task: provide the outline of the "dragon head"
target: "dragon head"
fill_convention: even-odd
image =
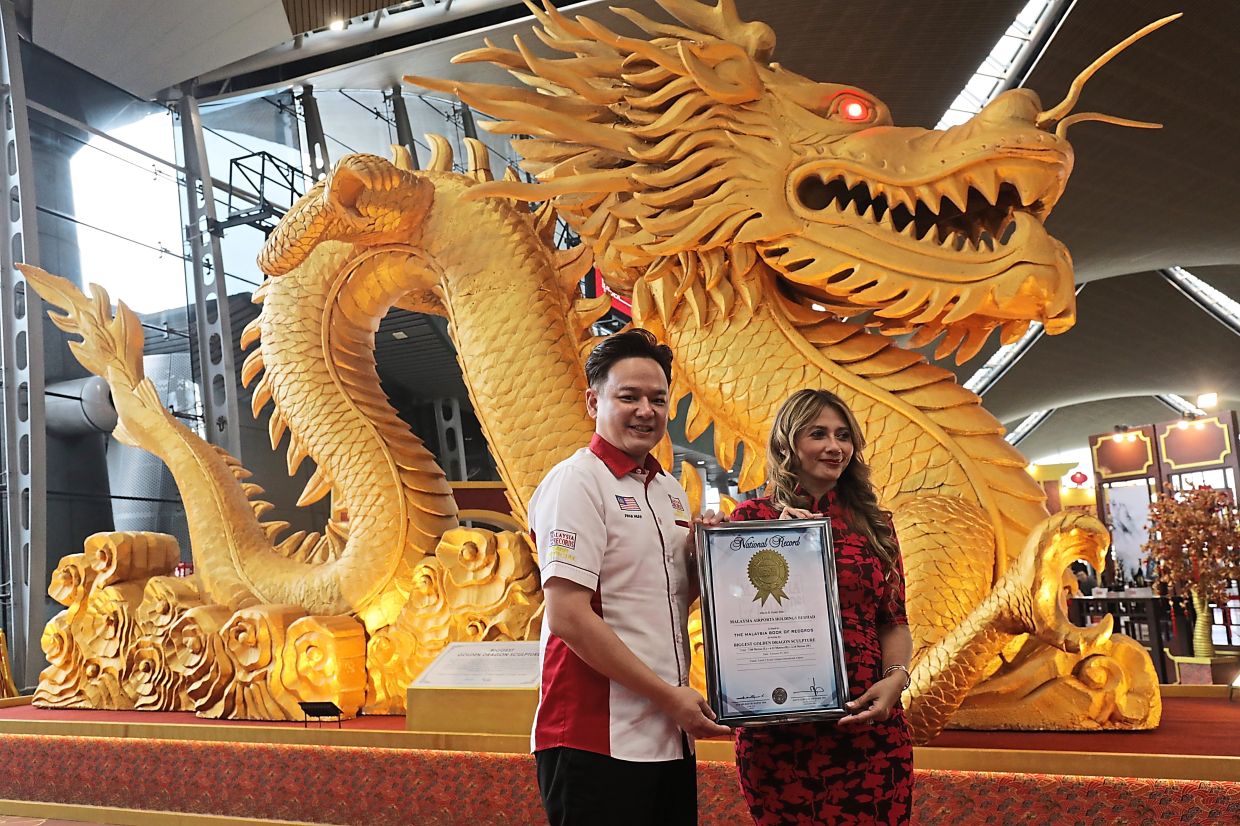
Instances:
[[[257,259],[260,270],[270,276],[284,275],[303,263],[315,247],[324,240],[336,240],[369,245],[403,242],[416,235],[433,199],[433,186],[427,181],[410,173],[412,167],[407,157],[398,155],[396,164],[374,155],[355,154],[343,157],[325,178],[317,183],[293,207],[269,238]]]
[[[1064,133],[1069,123],[1091,118],[1147,126],[1091,113],[1065,117],[1078,93],[1048,112],[1028,89],[1003,93],[967,123],[943,131],[894,126],[883,101],[857,87],[813,81],[770,61],[776,40],[769,25],[739,20],[733,0],[711,6],[688,0],[656,0],[684,26],[662,24],[625,7],[613,9],[649,36],[625,37],[586,17],[568,18],[549,5],[541,8],[527,2],[539,23],[533,34],[565,58],[539,58],[517,36],[514,50],[488,46],[456,57],[457,62],[484,61],[504,66],[530,89],[410,77],[407,81],[452,93],[499,120],[485,125],[490,131],[527,136],[513,141],[537,183],[497,182],[477,187],[470,196],[500,195],[530,200],[553,199],[559,212],[588,244],[612,289],[632,296],[635,312],[655,307],[665,316],[685,299],[700,309],[708,298],[726,311],[737,294],[752,304],[765,284],[775,283],[785,297],[851,317],[869,311],[871,324],[893,334],[916,331],[915,345],[945,334],[939,355],[954,351],[961,360],[975,353],[994,329],[1002,327],[1004,340],[1019,336],[1036,319],[1054,334],[1073,325],[1075,308],[1071,259],[1063,246],[1046,232],[1044,221],[1064,191],[1074,158]]]

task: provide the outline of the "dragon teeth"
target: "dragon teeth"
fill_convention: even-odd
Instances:
[[[942,187],[944,195],[963,212],[967,204],[967,186],[961,181],[954,179],[949,179],[943,182]]]
[[[973,186],[983,195],[990,204],[996,204],[998,200],[998,191],[1000,186],[1000,182],[994,172],[990,170],[983,170],[974,176]]]
[[[1031,206],[1040,200],[1042,193],[1037,191],[1031,191],[1028,187],[1036,186],[1036,182],[1022,179],[1018,176],[1015,180],[1011,181],[1018,193],[1020,200],[1022,206]]]
[[[903,188],[891,188],[885,191],[889,205],[893,208],[899,205],[905,206],[910,212],[915,209],[915,196]]]
[[[920,185],[914,188],[918,200],[925,204],[931,211],[937,214],[939,212],[940,196],[939,192],[934,187],[927,185]]]

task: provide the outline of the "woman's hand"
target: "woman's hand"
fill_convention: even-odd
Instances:
[[[706,510],[702,515],[693,521],[700,523],[707,527],[713,527],[727,521],[727,516],[721,512],[717,513],[712,510]]]
[[[817,512],[813,512],[807,509],[797,508],[787,506],[782,509],[778,519],[808,519],[821,518],[822,514]]]
[[[886,720],[891,716],[892,710],[899,702],[903,691],[906,677],[905,673],[898,670],[875,683],[857,699],[845,703],[845,708],[849,711],[848,715],[838,720],[836,724],[847,727],[854,726],[872,725],[876,722]]]

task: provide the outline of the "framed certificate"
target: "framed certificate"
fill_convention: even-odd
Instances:
[[[709,528],[698,524],[696,538],[701,591],[708,701],[723,726],[753,726],[843,717],[848,697],[835,562],[829,521],[824,519],[730,522]]]

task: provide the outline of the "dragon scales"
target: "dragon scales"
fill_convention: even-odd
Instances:
[[[1036,318],[1056,333],[1072,326],[1074,307],[1070,258],[1041,226],[1071,172],[1068,124],[1101,115],[1068,115],[1074,98],[1047,112],[1030,91],[1007,92],[968,123],[945,132],[893,127],[883,103],[855,88],[809,81],[769,62],[775,39],[765,24],[740,22],[729,0],[712,7],[684,0],[659,0],[686,28],[661,24],[620,8],[649,38],[623,37],[588,19],[535,8],[539,39],[569,57],[552,61],[492,46],[457,59],[498,62],[536,91],[414,78],[503,119],[489,128],[532,136],[514,143],[540,182],[490,181],[484,149],[471,141],[470,175],[454,174],[444,140],[426,172],[370,156],[348,157],[288,214],[259,259],[268,279],[255,295],[263,311],[241,340],[260,344],[242,368],[258,409],[270,401],[273,448],[288,432],[290,474],[307,456],[318,467],[301,503],[332,496],[333,518],[321,534],[281,536],[287,525],[260,521],[268,506],[236,461],[207,445],[168,414],[141,372],[141,336],[132,313],[33,268],[23,268],[36,291],[67,314],[52,318],[84,341],[71,345],[84,366],[109,380],[120,415],[117,437],[152,450],[169,465],[186,502],[197,574],[187,582],[165,576],[178,552],[160,535],[99,535],[58,567],[51,593],[68,608],[48,624],[38,702],[49,705],[194,709],[212,716],[288,717],[296,699],[334,699],[347,710],[398,711],[405,684],[450,640],[527,638],[536,632],[540,599],[529,543],[520,535],[458,528],[444,475],[383,399],[374,370],[374,331],[391,305],[447,315],[467,386],[518,519],[541,473],[588,438],[580,365],[603,302],[577,299],[576,284],[594,259],[613,290],[631,296],[636,322],[659,332],[677,352],[676,394],[693,394],[686,430],[694,438],[713,424],[719,462],[731,468],[742,444],[741,487],[759,485],[764,437],[775,405],[800,386],[828,386],[848,399],[870,438],[875,475],[904,547],[917,652],[907,704],[919,740],[952,724],[1026,728],[1153,727],[1161,710],[1149,656],[1105,622],[1086,630],[1064,617],[1065,569],[1078,557],[1098,566],[1109,538],[1096,519],[1048,513],[1019,453],[1003,442],[1001,427],[951,375],[882,335],[911,332],[914,347],[943,336],[938,355],[972,356],[996,328],[1009,341]],[[549,247],[557,212],[587,243],[565,254]],[[548,201],[535,215],[522,200]]]

